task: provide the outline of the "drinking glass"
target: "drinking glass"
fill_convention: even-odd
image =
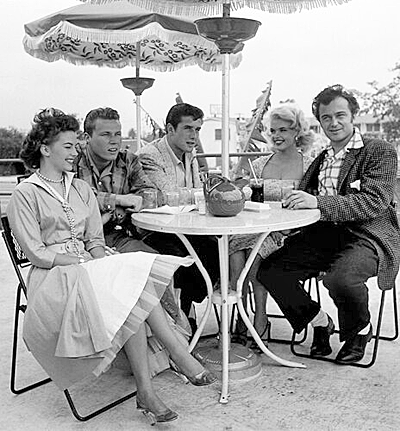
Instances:
[[[168,191],[170,192],[166,192],[166,204],[170,206],[170,207],[174,207],[179,206],[179,192],[177,191]]]
[[[183,206],[186,205],[190,205],[191,203],[191,193],[190,189],[186,187],[181,187],[183,188],[179,188],[178,193],[179,191],[179,205]]]
[[[142,208],[149,209],[153,208],[157,208],[157,190],[147,190],[143,191],[143,199]]]
[[[281,199],[282,207],[284,208],[286,207],[285,202],[286,200],[295,188],[295,186],[294,184],[290,184],[281,187]]]
[[[259,202],[263,203],[264,201],[263,180],[261,179],[256,180],[252,179],[250,182],[250,186],[252,190],[251,201],[255,202]]]

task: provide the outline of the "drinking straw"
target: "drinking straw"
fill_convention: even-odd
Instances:
[[[251,159],[248,159],[248,161],[250,168],[255,180],[257,186],[258,184],[259,186],[259,182],[256,175]]]

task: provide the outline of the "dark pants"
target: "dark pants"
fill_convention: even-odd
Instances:
[[[179,267],[175,274],[174,280],[175,282],[175,287],[181,289],[181,308],[186,315],[188,315],[193,301],[196,302],[202,302],[207,295],[207,288],[204,279],[196,265],[194,264],[188,267]],[[219,279],[219,263],[218,244],[216,239],[211,236],[207,236],[187,235],[187,237],[202,262],[210,277],[213,284]],[[168,254],[183,257],[189,254],[186,248],[179,238],[175,235],[165,233],[153,232],[144,238],[145,243],[159,252],[163,254]]]
[[[300,333],[318,313],[320,309],[319,304],[312,300],[303,288],[301,282],[322,271],[327,273],[324,277],[324,284],[338,309],[338,316],[341,341],[352,338],[370,322],[370,316],[368,305],[368,290],[365,283],[369,278],[377,275],[378,263],[378,255],[373,245],[367,240],[359,237],[352,233],[346,227],[325,222],[320,222],[309,227],[303,229],[301,233],[287,239],[284,247],[263,261],[260,267],[257,277],[270,293],[296,332]]]

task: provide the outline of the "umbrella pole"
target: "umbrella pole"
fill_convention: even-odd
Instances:
[[[136,131],[137,150],[138,152],[141,148],[141,106],[140,95],[136,95]],[[136,42],[136,78],[139,78],[140,63],[140,59],[141,51],[140,42]]]
[[[222,165],[222,175],[229,178],[229,119],[230,115],[229,108],[229,102],[230,70],[229,54],[223,54],[222,86],[222,147],[221,151]]]
[[[222,135],[221,146],[222,144],[221,153],[222,175],[229,178],[229,129],[230,117],[229,106],[230,102],[229,98],[230,80],[230,54],[224,52],[223,56],[222,69]],[[223,17],[230,17],[230,5],[228,2],[223,5]]]

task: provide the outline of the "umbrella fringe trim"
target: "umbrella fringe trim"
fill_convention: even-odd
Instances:
[[[116,61],[103,62],[99,62],[95,60],[82,59],[78,57],[73,57],[71,53],[65,54],[61,52],[49,53],[43,51],[37,48],[39,46],[41,37],[33,38],[25,36],[23,40],[23,45],[26,52],[33,57],[48,62],[54,62],[61,59],[71,64],[81,66],[88,65],[92,65],[100,67],[121,68],[128,66],[135,66],[136,62],[134,58],[129,60],[124,59]],[[198,58],[189,58],[185,60],[177,63],[166,64],[157,62],[158,63],[140,63],[140,67],[143,68],[160,72],[170,72],[178,70],[185,67],[195,65],[208,72],[214,72],[222,70],[222,63],[207,63]],[[242,60],[242,54],[241,53],[230,56],[230,65],[233,70],[238,67]]]
[[[316,8],[340,5],[347,3],[352,0],[230,0],[231,9],[235,10],[246,7],[263,10],[272,13],[279,13],[286,14],[298,12],[304,9],[308,10]],[[142,8],[150,10],[159,13],[174,15],[196,16],[201,15],[213,15],[217,13],[222,13],[223,4],[222,0],[216,1],[210,0],[208,4],[199,2],[195,4],[192,2],[185,4],[181,1],[167,0],[127,0],[130,2]],[[110,3],[110,0],[82,0],[80,1],[101,4]]]
[[[63,33],[67,36],[89,42],[121,44],[133,44],[139,42],[143,39],[153,37],[157,37],[166,42],[171,43],[179,41],[189,45],[196,45],[200,47],[214,50],[218,49],[214,42],[209,41],[201,36],[197,34],[190,35],[164,29],[159,23],[152,23],[146,26],[146,28],[134,30],[110,30],[84,29],[66,21],[62,21],[40,37],[45,37],[49,32],[53,33],[58,32]]]

